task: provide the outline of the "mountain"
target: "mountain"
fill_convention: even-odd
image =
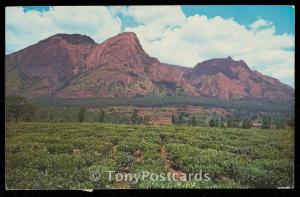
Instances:
[[[77,34],[70,35],[62,34],[57,34],[26,48],[5,57],[6,78],[5,82],[6,88],[6,94],[23,94],[34,97],[49,95],[53,92],[58,90],[67,82],[80,73],[84,71],[85,58],[87,57],[91,49],[97,45],[91,38]]]
[[[157,59],[148,55],[143,49],[136,35],[130,32],[125,32],[117,35],[97,45],[92,39],[87,36],[78,34],[57,34],[19,51],[6,56],[5,60],[6,76],[6,95],[13,95],[17,94],[32,97],[51,97],[65,99],[106,97],[162,96],[211,96],[227,100],[232,99],[247,98],[259,100],[290,102],[294,100],[294,90],[290,86],[283,84],[276,79],[263,75],[256,71],[252,71],[243,60],[235,61],[231,57],[211,59],[197,64],[194,68],[190,68],[162,63]]]
[[[256,71],[252,71],[243,60],[237,61],[234,60],[230,57],[226,58],[218,58],[205,61],[196,65],[193,70],[186,73],[185,77],[189,79],[194,87],[196,87],[201,95],[213,96],[228,100],[228,99],[241,98],[252,98],[260,100],[277,101],[292,101],[294,97],[294,90],[290,86],[283,84],[277,79],[262,75],[262,74]]]

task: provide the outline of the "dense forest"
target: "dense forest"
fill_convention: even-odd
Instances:
[[[171,120],[171,124],[176,125],[206,126],[213,127],[225,127],[253,128],[258,122],[258,127],[267,129],[272,127],[283,128],[287,126],[294,127],[294,115],[293,110],[287,106],[282,106],[269,103],[267,104],[244,102],[246,101],[234,101],[224,101],[210,100],[203,98],[188,98],[184,101],[182,97],[176,98],[161,98],[161,101],[157,98],[149,99],[151,98],[113,99],[101,99],[67,100],[47,100],[43,99],[37,100],[31,100],[18,96],[11,96],[6,98],[6,122],[16,122],[20,121],[29,122],[96,122],[116,124],[149,124],[150,116],[138,116],[138,110],[133,107],[132,111],[128,113],[119,113],[114,106],[126,106],[130,105],[142,107],[169,106],[177,107],[187,105],[198,105],[206,107],[221,107],[231,109],[232,113],[226,116],[221,116],[216,114],[210,115],[206,115],[194,113],[180,112],[172,114]]]
[[[174,97],[169,96],[165,97],[143,97],[121,98],[116,97],[112,98],[106,98],[84,99],[65,99],[43,98],[39,98],[33,99],[33,101],[44,106],[69,107],[98,107],[121,106],[151,107],[162,107],[167,106],[180,107],[190,105],[194,106],[211,107],[218,107],[226,109],[235,109],[244,110],[250,112],[256,112],[260,111],[274,113],[293,113],[294,107],[294,103],[279,103],[260,101],[249,100],[245,99],[237,100],[223,100],[211,97],[186,97],[178,96]]]

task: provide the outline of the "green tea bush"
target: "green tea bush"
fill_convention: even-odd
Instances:
[[[117,152],[113,155],[113,159],[116,163],[119,170],[125,167],[129,167],[133,166],[135,160],[134,155],[133,157],[130,153],[126,152],[119,151]]]
[[[196,173],[200,170],[208,174],[212,181],[206,182],[188,182],[184,183],[143,181],[134,185],[130,184],[131,188],[256,188],[293,187],[294,134],[292,129],[251,129],[247,130],[236,128],[225,129],[219,128],[176,126],[163,126],[121,125],[90,123],[8,123],[5,132],[5,178],[7,189],[53,189],[114,188],[117,183],[107,182],[104,176],[98,181],[90,181],[89,176],[90,170],[98,170],[102,172],[109,170],[120,172],[126,167],[129,172],[139,172],[145,170],[157,173],[165,173],[170,170],[164,165],[169,160],[172,168],[187,173]],[[164,146],[167,155],[162,155],[161,151]],[[139,149],[139,156],[135,153]]]
[[[113,160],[109,160],[105,162],[99,162],[87,168],[86,167],[85,173],[87,178],[89,178],[93,172],[94,173],[99,173],[99,179],[99,180],[95,182],[96,181],[88,180],[94,184],[93,188],[96,189],[111,188],[114,182],[114,180],[113,179],[109,179],[109,175],[108,171],[115,171],[116,169],[116,164]],[[98,176],[97,174],[96,175]]]
[[[292,163],[287,162],[283,160],[268,160],[262,159],[264,160],[256,160],[249,164],[249,166],[243,166],[239,171],[238,180],[243,184],[248,184],[256,188],[264,188],[287,187],[292,187],[293,172],[293,168]]]
[[[127,138],[123,139],[118,145],[118,148],[117,149],[121,151],[127,152],[132,154],[140,148],[140,139],[136,138]]]
[[[73,149],[70,145],[66,144],[49,144],[46,146],[49,153],[52,154],[64,154],[62,153],[72,154],[73,150]]]
[[[120,140],[121,142],[121,138],[117,136],[112,136],[110,137],[110,141],[113,145],[117,145],[119,142]]]
[[[111,154],[113,145],[112,143],[103,141],[101,140],[97,140],[99,141],[92,142],[90,146],[84,146],[86,147],[82,150],[85,151],[82,153],[87,154],[89,154],[91,152],[95,152],[100,153],[97,155],[106,156],[107,156]]]

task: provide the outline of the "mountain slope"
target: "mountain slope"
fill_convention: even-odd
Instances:
[[[121,33],[116,36],[111,38],[92,49],[86,60],[87,71],[70,81],[69,86],[64,89],[57,92],[55,96],[59,98],[75,98],[98,97],[119,97],[123,96],[127,97],[138,96],[153,96],[176,95],[187,95],[192,94],[190,90],[192,87],[182,76],[186,68],[173,66],[161,63],[155,58],[149,56],[143,49],[134,33]]]
[[[250,70],[246,63],[242,60],[236,61],[230,57],[226,58],[218,58],[205,61],[196,65],[192,71],[186,73],[184,77],[189,78],[193,86],[198,87],[199,93],[202,95],[214,96],[225,99],[244,98],[253,98],[261,100],[276,101],[292,101],[294,96],[294,90],[287,85],[283,84],[278,80],[261,74],[259,72]]]
[[[198,96],[203,95],[216,97],[227,100],[229,99],[246,98],[271,101],[282,101],[289,102],[294,100],[294,89],[281,83],[276,79],[265,76],[256,71],[252,71],[244,61],[236,61],[229,57],[208,60],[198,64],[193,68],[189,68],[162,63],[157,59],[149,56],[143,49],[136,35],[130,32],[126,32],[117,35],[97,45],[92,39],[86,36],[77,34],[57,34],[24,49],[6,56],[5,60],[6,76],[6,95],[19,94],[31,97],[39,97],[43,96],[66,99],[77,98],[116,97],[151,96]]]
[[[6,56],[5,60],[6,74],[6,94],[17,94],[15,93],[23,94],[34,97],[43,96],[50,96],[53,91],[62,86],[69,80],[76,75],[84,71],[85,69],[85,57],[89,54],[91,49],[96,46],[96,43],[89,37],[77,34],[70,35],[64,34],[57,34],[38,43],[12,54]]]

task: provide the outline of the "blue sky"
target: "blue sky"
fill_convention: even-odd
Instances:
[[[294,48],[295,14],[293,6],[235,6],[230,5],[222,6],[213,6],[205,5],[201,6],[113,6],[107,7],[103,6],[85,7],[87,6],[65,7],[30,6],[24,7],[14,7],[6,8],[6,54],[14,52],[57,33],[79,33],[87,35],[94,39],[99,44],[106,39],[124,31],[131,31],[136,33],[143,47],[148,54],[158,58],[163,62],[191,67],[202,61],[212,58],[231,56],[235,59],[244,59],[250,68],[278,79],[294,87]]]
[[[244,25],[250,24],[258,18],[261,18],[272,21],[275,25],[278,33],[294,33],[295,29],[294,21],[295,15],[294,9],[290,6],[272,6],[263,5],[259,6],[183,6],[183,12],[188,15],[193,15],[199,13],[203,14],[211,18],[215,16],[221,16],[224,18],[234,18],[234,20],[241,24],[246,24]]]
[[[33,10],[44,11],[48,11],[49,10],[49,6],[23,6],[24,10],[27,11]]]
[[[204,15],[210,18],[212,18],[216,16],[220,16],[224,18],[234,18],[234,20],[241,24],[250,24],[258,18],[263,18],[272,21],[276,27],[277,33],[290,33],[294,34],[295,30],[295,14],[293,6],[277,6],[263,5],[257,6],[221,5],[218,6],[214,5],[203,5],[199,6],[193,5],[187,6],[181,6],[183,11],[185,15],[190,16],[197,14]],[[24,6],[24,11],[36,10],[41,11],[48,11],[50,6]],[[134,26],[137,24],[132,17],[124,17],[123,18],[121,14],[119,15],[123,22],[125,26]]]

